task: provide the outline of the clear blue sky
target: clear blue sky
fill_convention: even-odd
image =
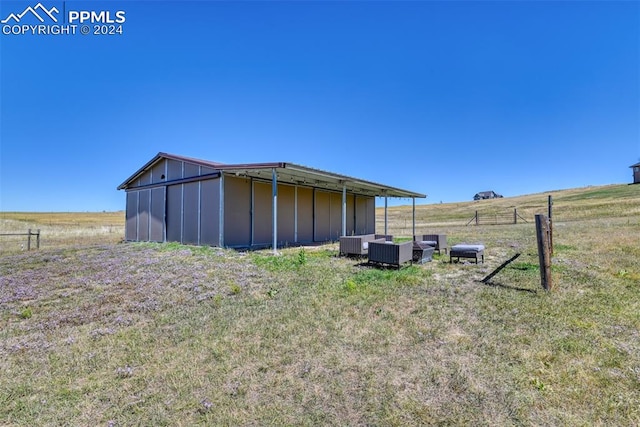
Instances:
[[[640,161],[640,1],[558,1],[264,2],[41,1],[43,6],[64,11],[125,11],[122,35],[90,35],[60,35],[0,34],[0,211],[96,211],[125,209],[125,194],[115,188],[159,151],[229,163],[287,161],[428,194],[420,203],[469,201],[477,191],[492,190],[507,196],[594,185],[632,182],[631,164]],[[0,20],[39,3],[1,1]],[[29,13],[20,23],[39,24]]]

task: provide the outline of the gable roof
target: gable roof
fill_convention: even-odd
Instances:
[[[493,191],[485,191],[477,193],[476,192],[476,196],[480,196],[482,197],[487,196],[491,196],[496,195],[498,194]]]
[[[637,163],[632,165],[631,164],[630,168],[636,167],[640,167],[640,162]]]
[[[226,164],[159,152],[159,153],[116,188],[120,190],[125,189],[141,175],[163,159],[169,159],[186,162],[215,169],[217,171],[252,178],[271,180],[273,170],[275,169],[278,183],[287,183],[299,185],[304,185],[336,191],[342,191],[344,186],[349,193],[380,197],[393,197],[426,198],[425,194],[415,192],[335,173],[287,162]]]

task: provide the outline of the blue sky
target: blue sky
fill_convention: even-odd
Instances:
[[[640,1],[576,1],[272,2],[40,1],[47,10],[56,7],[67,20],[69,11],[125,11],[122,35],[79,34],[58,35],[0,34],[0,211],[107,211],[124,209],[125,195],[115,187],[160,151],[226,163],[287,161],[428,194],[420,203],[469,201],[477,191],[492,190],[507,196],[594,185],[632,182],[630,165],[640,161]],[[39,3],[1,1],[0,20]],[[34,17],[26,14],[20,23],[38,24]],[[403,199],[390,204],[411,204]]]

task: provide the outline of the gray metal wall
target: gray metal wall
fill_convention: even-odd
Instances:
[[[163,159],[136,180],[135,185],[127,191],[126,222],[125,239],[133,241],[153,241],[157,242],[170,241],[193,244],[219,246],[220,242],[220,182],[219,178],[210,178],[199,181],[169,185],[162,185],[163,182],[215,173],[213,169],[181,161]],[[161,185],[136,190],[136,187],[154,184]]]
[[[213,178],[205,180],[167,186],[166,215],[166,240],[186,244],[220,246],[219,220],[220,210],[220,178]]]
[[[273,222],[272,204],[273,198],[271,181],[263,181],[229,175],[222,177],[204,177],[197,181],[163,185],[163,182],[188,178],[215,173],[213,169],[177,160],[163,159],[136,180],[135,184],[127,190],[125,236],[126,240],[137,241],[172,241],[189,244],[235,247],[270,246],[273,242],[272,228]],[[305,243],[337,240],[342,233],[342,193],[278,183],[278,215],[277,220],[278,244]],[[369,234],[375,231],[375,198],[347,194],[346,234]],[[135,188],[151,184],[152,188]],[[223,190],[223,206],[219,204]]]
[[[149,236],[149,241],[162,242],[165,240],[165,208],[166,200],[165,196],[166,192],[166,187],[159,187],[146,191],[150,191],[151,201],[150,199]]]
[[[126,192],[126,212],[125,216],[126,220],[125,227],[125,240],[130,241],[137,241],[138,211],[138,191],[132,192]]]
[[[221,179],[201,181],[200,224],[200,243],[205,245],[220,246],[220,185]]]

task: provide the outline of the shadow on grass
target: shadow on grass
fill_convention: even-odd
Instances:
[[[372,269],[383,270],[389,270],[400,271],[414,264],[408,263],[404,263],[400,266],[389,264],[384,264],[366,261],[353,265],[356,267],[360,267]]]
[[[493,287],[497,287],[507,289],[523,292],[526,292],[536,294],[537,292],[538,291],[534,290],[526,288],[522,288],[514,286],[506,285],[498,282],[488,281],[486,282],[479,280],[477,282],[484,285]]]

